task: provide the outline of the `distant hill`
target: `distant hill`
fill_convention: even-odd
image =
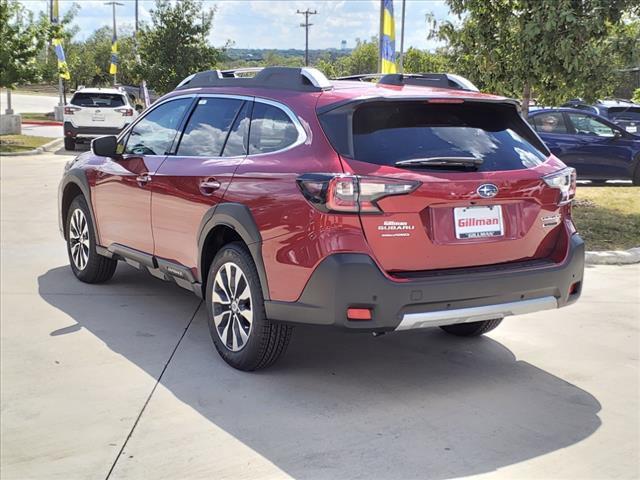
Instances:
[[[304,49],[252,49],[230,48],[225,51],[229,62],[235,62],[241,61],[248,62],[261,62],[269,57],[278,56],[289,60],[304,59]],[[337,58],[351,53],[351,49],[342,49],[331,48],[327,49],[309,49],[309,55],[310,63],[313,63],[319,59],[324,58],[334,60]]]

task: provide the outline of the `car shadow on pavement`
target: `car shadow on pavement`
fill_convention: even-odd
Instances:
[[[329,329],[297,327],[286,355],[273,368],[257,373],[238,372],[224,364],[215,351],[209,337],[204,309],[202,304],[160,383],[173,395],[294,478],[416,478],[445,479],[495,471],[500,468],[560,450],[587,438],[600,427],[600,404],[591,394],[525,361],[517,359],[509,349],[491,338],[465,339],[448,336],[438,329],[390,334],[380,337],[343,333]],[[148,361],[158,347],[159,325],[174,322],[181,333],[185,318],[161,319],[144,315],[149,301],[165,303],[165,309],[181,295],[180,288],[156,280],[125,265],[119,267],[113,281],[97,287],[76,282],[67,266],[51,269],[38,278],[40,296],[78,322],[50,334],[64,336],[86,328],[111,349],[156,377],[160,369]],[[154,297],[139,295],[124,302],[113,299],[129,290],[156,290]],[[68,293],[93,293],[85,302]],[[186,291],[180,301],[191,302]],[[193,297],[193,311],[198,307],[198,299]]]

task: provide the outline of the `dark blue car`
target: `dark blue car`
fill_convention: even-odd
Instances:
[[[640,105],[626,100],[617,99],[599,100],[593,105],[586,104],[580,99],[573,99],[561,106],[568,107],[590,112],[603,117],[625,129],[628,132],[636,135],[640,135]]]
[[[532,110],[529,114],[528,121],[552,152],[566,164],[575,168],[580,179],[591,180],[595,183],[603,183],[607,180],[632,180],[635,185],[640,185],[640,137],[633,134],[604,118],[586,111],[568,108],[543,108]]]

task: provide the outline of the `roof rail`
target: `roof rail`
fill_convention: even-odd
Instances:
[[[467,79],[459,75],[448,73],[419,73],[397,74],[390,74],[370,73],[340,77],[335,80],[348,80],[371,81],[377,79],[379,84],[390,85],[409,85],[424,86],[466,90],[473,91],[479,91],[477,87]]]
[[[212,70],[196,73],[186,78],[177,86],[176,90],[189,88],[204,87],[238,87],[273,88],[300,91],[321,91],[333,88],[331,83],[318,69],[306,67],[299,68],[281,67],[269,67],[263,68],[258,67],[254,68],[243,68],[227,70]],[[244,75],[256,72],[253,77]]]

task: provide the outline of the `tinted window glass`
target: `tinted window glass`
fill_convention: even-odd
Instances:
[[[254,105],[250,130],[249,149],[249,154],[267,153],[283,149],[292,144],[298,139],[298,132],[294,124],[285,112],[274,106],[256,102]]]
[[[600,121],[590,116],[579,114],[569,113],[568,115],[576,133],[579,134],[594,135],[606,137],[614,137],[614,130]]]
[[[192,100],[186,98],[169,101],[159,106],[151,111],[140,120],[132,129],[127,142],[125,153],[131,153],[143,155],[164,155],[170,148],[176,134],[176,131],[185,112]]]
[[[558,112],[541,113],[533,117],[533,122],[536,130],[541,133],[549,133],[564,134],[569,133],[565,123],[563,114]]]
[[[178,156],[220,156],[230,128],[243,104],[243,100],[220,98],[204,98],[199,100],[193,113],[188,121],[180,142],[177,152]]]
[[[77,92],[73,97],[70,102],[73,105],[87,107],[114,108],[124,106],[125,102],[124,96],[120,94],[96,93]]]
[[[640,121],[640,107],[616,107],[614,108],[610,108],[608,112],[609,114],[609,118],[619,120],[631,120]]]
[[[243,107],[238,115],[228,136],[225,144],[222,156],[226,157],[239,156],[247,155],[247,147],[250,117],[250,112],[251,102],[245,102]]]
[[[353,131],[354,159],[384,165],[390,165],[403,160],[439,157],[475,157],[484,160],[478,170],[485,171],[520,169],[538,165],[546,159],[544,147],[512,106],[483,104],[428,104],[420,102],[381,102],[362,105],[354,112]]]

